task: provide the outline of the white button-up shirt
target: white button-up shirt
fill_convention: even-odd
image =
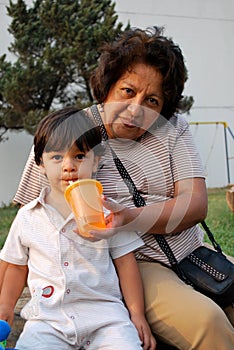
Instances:
[[[96,242],[89,242],[72,231],[77,227],[72,212],[66,220],[53,208],[45,203],[44,198],[46,189],[44,189],[38,198],[21,208],[18,212],[1,253],[1,259],[13,264],[29,265],[28,284],[32,297],[28,304],[24,307],[21,313],[23,317],[29,320],[37,319],[48,320],[56,329],[60,329],[65,336],[74,341],[78,331],[83,327],[84,332],[89,332],[112,319],[116,302],[122,308],[122,299],[117,275],[112,260],[128,253],[140,247],[144,242],[134,233],[128,232],[121,232],[109,239]]]

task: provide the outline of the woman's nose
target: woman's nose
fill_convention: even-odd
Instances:
[[[141,101],[137,100],[133,100],[135,101],[131,101],[131,102],[128,106],[128,110],[134,118],[135,117],[139,117],[143,116],[143,107]]]

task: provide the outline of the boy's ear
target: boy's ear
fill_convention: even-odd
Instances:
[[[100,160],[100,156],[95,155],[94,158],[93,167],[92,172],[95,173],[97,172],[99,160]]]
[[[39,167],[42,174],[46,174],[46,173],[43,161],[41,158],[40,162]]]

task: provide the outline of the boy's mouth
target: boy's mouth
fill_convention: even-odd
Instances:
[[[78,180],[77,176],[76,178],[72,178],[68,177],[70,178],[63,178],[62,181],[65,181],[69,186],[69,184],[74,182]]]

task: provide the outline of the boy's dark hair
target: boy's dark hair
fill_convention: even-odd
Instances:
[[[35,161],[38,166],[40,164],[43,152],[67,150],[75,143],[80,151],[87,152],[92,149],[96,155],[102,155],[104,150],[101,144],[102,140],[102,136],[100,130],[88,116],[84,111],[76,107],[67,107],[56,111],[52,112],[41,120],[38,125],[34,138],[34,147]]]
[[[110,43],[105,43],[100,49],[101,53],[98,66],[91,76],[90,82],[94,96],[99,103],[104,102],[112,85],[115,84],[124,73],[138,63],[149,65],[161,72],[163,78],[162,87],[163,91],[164,103],[161,115],[169,120],[175,112],[182,113],[186,111],[186,106],[184,103],[182,94],[187,76],[187,70],[184,61],[183,55],[179,46],[174,43],[171,38],[168,38],[163,35],[163,27],[155,27],[144,30],[137,28],[130,29],[121,34],[116,40]]]

